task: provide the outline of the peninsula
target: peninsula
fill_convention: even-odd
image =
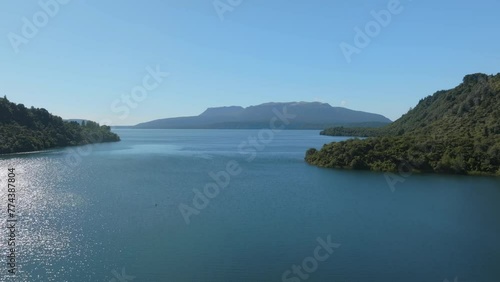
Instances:
[[[11,102],[5,97],[0,99],[0,154],[6,154],[37,151],[61,147],[83,145],[95,143],[110,142],[115,142],[120,141],[120,137],[111,131],[109,126],[102,126],[97,123],[90,121],[74,122],[76,121],[65,121],[60,117],[50,114],[46,109],[33,107],[27,108],[22,104],[16,104]]]
[[[425,172],[465,174],[500,175],[500,74],[488,75],[479,73],[465,76],[463,83],[451,90],[440,91],[419,101],[418,105],[393,123],[381,128],[356,128],[338,127],[325,130],[321,134],[328,135],[363,137],[370,137],[362,140],[354,139],[325,145],[321,150],[309,149],[304,160],[313,165],[331,168],[354,169],[380,171],[397,171],[403,166],[417,172]]]

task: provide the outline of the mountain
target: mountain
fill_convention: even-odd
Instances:
[[[306,161],[312,164],[325,167],[375,170],[382,171],[397,171],[403,163],[415,171],[438,172],[465,174],[493,174],[500,175],[500,75],[473,74],[465,76],[463,83],[453,89],[440,91],[419,101],[416,107],[391,124],[377,129],[332,128],[324,131],[323,134],[336,135],[346,135],[350,133],[360,136],[379,136],[362,140],[355,139],[325,145],[321,150],[311,149],[306,153]]]
[[[184,117],[161,119],[139,124],[134,127],[139,128],[183,129],[232,129],[245,128],[245,129],[269,127],[270,120],[276,116],[276,111],[283,112],[285,109],[288,114],[296,116],[286,128],[289,129],[323,129],[330,126],[349,125],[353,125],[360,124],[366,126],[373,127],[385,125],[392,121],[381,115],[351,110],[340,107],[333,107],[326,103],[312,102],[290,102],[288,103],[267,103],[255,106],[245,108],[237,106],[210,108],[198,116]]]
[[[91,121],[85,121],[83,125],[76,122],[71,122],[65,121],[60,117],[50,114],[47,110],[33,107],[27,108],[22,104],[16,104],[11,102],[5,97],[0,99],[0,154],[4,154],[36,151],[53,148],[60,147],[81,145],[104,142],[115,142],[120,140],[119,136],[111,132],[109,126],[103,126]]]

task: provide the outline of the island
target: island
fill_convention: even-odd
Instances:
[[[26,152],[30,152],[62,147],[83,145],[95,143],[112,142],[116,142],[120,141],[120,137],[116,134],[112,132],[109,126],[102,126],[95,122],[89,121],[65,121],[60,117],[50,114],[46,109],[33,107],[27,108],[22,104],[16,104],[11,102],[5,97],[0,99],[0,154],[8,154]]]
[[[366,137],[368,138],[353,138],[345,141],[326,144],[319,150],[312,148],[306,152],[305,160],[310,164],[328,168],[368,170],[390,172],[401,170],[401,167],[416,172],[446,173],[476,175],[493,175],[500,176],[500,74],[489,75],[479,73],[465,76],[462,83],[454,89],[439,91],[432,95],[420,100],[417,106],[391,124],[378,128],[354,128],[338,127],[325,130],[321,134],[339,136]]]

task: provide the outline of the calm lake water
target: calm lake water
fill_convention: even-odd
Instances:
[[[268,135],[260,133],[266,143],[259,142],[257,130],[123,130],[117,130],[123,142],[80,147],[80,159],[66,149],[0,158],[1,221],[6,222],[7,189],[6,185],[7,169],[14,166],[17,174],[17,251],[18,273],[16,278],[6,276],[6,255],[2,256],[0,281],[239,281],[300,281],[379,282],[397,281],[434,282],[453,281],[457,276],[459,282],[500,282],[500,178],[432,175],[413,175],[396,184],[392,191],[383,173],[330,170],[310,166],[303,161],[305,151],[311,147],[320,148],[324,143],[344,139],[317,135],[319,131],[282,131],[269,140]],[[196,190],[202,192],[209,183],[211,197],[193,204]],[[193,213],[187,223],[179,208],[182,203]],[[7,254],[7,241],[3,238],[0,243],[2,254]],[[210,176],[211,172],[221,176],[218,186]],[[328,248],[322,246],[328,241],[338,245]],[[233,175],[224,172],[228,166]]]

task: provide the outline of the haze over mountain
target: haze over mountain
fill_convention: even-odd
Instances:
[[[384,126],[392,121],[382,115],[352,110],[341,107],[333,107],[326,103],[314,102],[299,102],[277,103],[272,102],[245,108],[237,106],[209,108],[201,114],[197,116],[170,118],[156,120],[139,124],[134,128],[169,129],[251,129],[269,127],[269,123],[272,118],[276,116],[276,111],[282,112],[297,116],[287,125],[286,129],[323,129],[332,126],[353,125],[372,127]]]

